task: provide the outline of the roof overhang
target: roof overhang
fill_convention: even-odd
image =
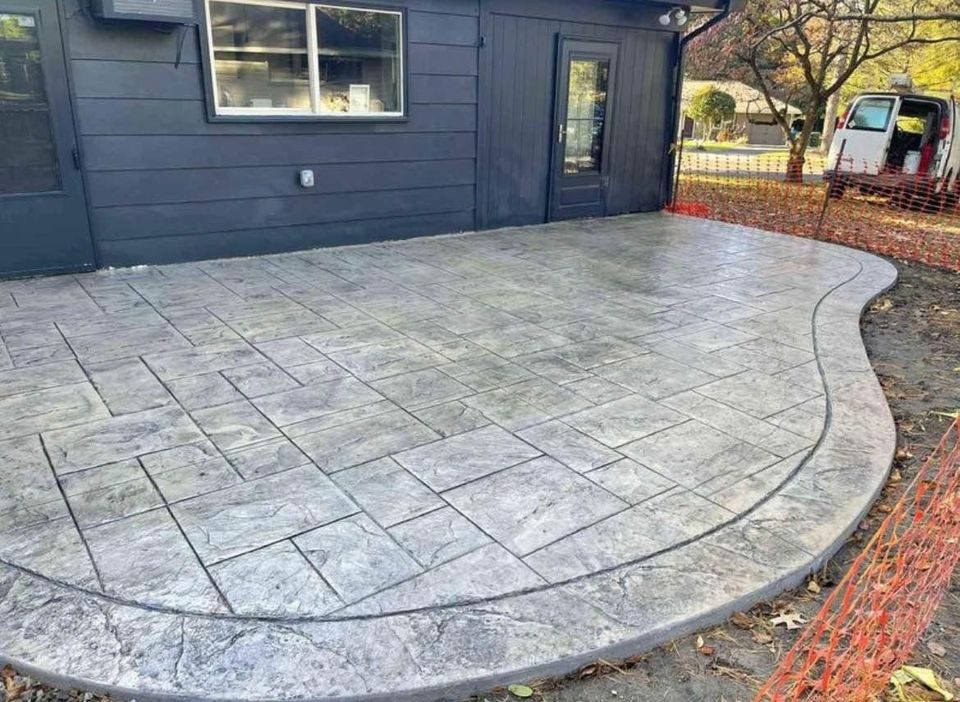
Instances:
[[[692,12],[704,12],[728,10],[727,14],[732,14],[742,11],[746,5],[747,0],[694,0],[693,2],[680,0],[682,1],[669,4],[688,6]]]
[[[739,12],[745,7],[747,0],[627,0],[620,0],[621,3],[625,1],[629,4],[639,4],[669,7],[683,7],[692,12],[717,12],[725,10],[729,7],[728,14]]]

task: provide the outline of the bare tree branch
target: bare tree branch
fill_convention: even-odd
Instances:
[[[960,13],[954,12],[944,12],[940,13],[930,13],[920,14],[898,15],[858,14],[836,15],[831,18],[835,22],[852,21],[863,21],[877,23],[935,22],[944,21],[960,21]],[[824,16],[818,13],[812,13],[816,16]]]

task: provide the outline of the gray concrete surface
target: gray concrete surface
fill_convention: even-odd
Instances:
[[[794,583],[833,550],[869,505],[889,466],[894,437],[889,411],[863,350],[857,325],[862,307],[896,277],[882,260],[839,247],[692,219],[647,215],[273,256],[0,283],[0,618],[0,657],[43,677],[139,698],[270,699],[432,699],[546,672],[563,672],[595,656],[633,653]]]

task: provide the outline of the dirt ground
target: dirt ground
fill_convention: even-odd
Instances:
[[[721,626],[678,640],[662,648],[627,661],[597,663],[564,680],[532,681],[533,699],[543,702],[594,702],[616,700],[635,702],[750,702],[756,690],[794,640],[796,634],[771,625],[769,619],[785,611],[797,611],[811,618],[884,515],[882,508],[875,508],[844,548],[816,578],[820,591],[817,595],[802,587],[735,617]],[[885,390],[898,426],[898,452],[894,468],[900,479],[891,481],[877,505],[892,504],[945,431],[950,420],[937,414],[960,410],[960,274],[909,263],[897,263],[901,275],[897,286],[875,302],[861,324],[868,351]],[[909,662],[934,669],[954,692],[960,691],[960,578],[956,578],[934,621]],[[0,702],[92,702],[100,698],[88,693],[50,688],[20,677],[9,668],[0,672]],[[502,689],[474,698],[467,702],[507,702],[518,698]]]

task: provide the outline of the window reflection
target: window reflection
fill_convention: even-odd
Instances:
[[[326,113],[399,113],[401,109],[400,86],[400,15],[320,6],[317,11],[317,36],[319,59],[320,111]]]
[[[601,60],[574,59],[570,61],[567,105],[564,174],[571,175],[600,171],[604,136],[610,61]]]
[[[282,3],[276,5],[242,0],[208,0],[213,69],[217,91],[216,108],[226,114],[264,114],[289,112],[347,116],[380,115],[403,115],[402,12],[395,11],[360,9],[326,5],[304,4],[300,7]],[[315,36],[315,46],[309,40]]]
[[[36,17],[31,14],[0,14],[0,195],[56,191],[61,189],[57,154],[53,138],[41,60],[41,52]]]
[[[218,93],[218,104],[222,107],[239,107],[265,109],[278,108],[310,111],[311,102],[306,33],[306,16],[304,10],[210,1],[210,15]]]

